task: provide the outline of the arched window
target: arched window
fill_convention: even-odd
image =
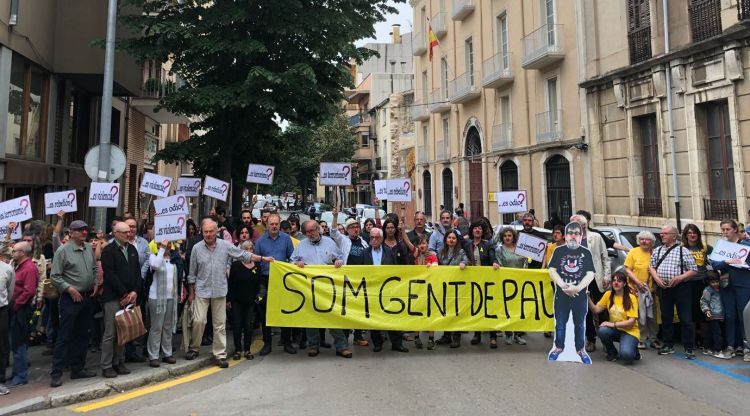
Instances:
[[[423,194],[424,210],[426,216],[432,215],[432,200],[431,179],[431,175],[429,171],[425,170],[423,174],[423,184],[422,186],[423,190]]]
[[[501,191],[514,191],[519,189],[518,172],[518,168],[514,161],[508,160],[500,166],[500,177]],[[503,214],[503,219],[502,217],[503,224],[510,224],[514,219],[514,214]]]
[[[443,205],[446,210],[453,211],[453,180],[452,171],[447,168],[442,171],[442,181]]]

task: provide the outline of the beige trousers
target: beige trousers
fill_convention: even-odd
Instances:
[[[190,351],[200,351],[200,346],[207,319],[209,304],[212,312],[213,338],[212,352],[215,357],[219,359],[226,359],[226,297],[216,298],[201,298],[196,296],[192,304],[194,321],[191,332]]]

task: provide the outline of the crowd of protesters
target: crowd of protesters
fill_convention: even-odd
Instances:
[[[334,208],[331,224],[321,220],[301,221],[294,213],[285,221],[273,209],[264,209],[256,220],[250,210],[243,210],[234,222],[220,205],[198,222],[187,220],[187,239],[173,243],[153,241],[153,224],[128,214],[112,219],[108,235],[77,219],[64,228],[65,214],[60,212],[54,226],[40,221],[7,225],[5,240],[0,242],[0,395],[28,383],[28,346],[43,345],[50,360],[50,386],[62,386],[63,372],[68,371],[70,379],[95,377],[97,373],[86,368],[87,353],[101,353],[101,376],[108,378],[130,373],[125,363],[143,363],[152,367],[177,363],[173,335],[181,331],[186,360],[198,358],[201,345],[210,346],[213,359],[220,368],[228,367],[226,329],[232,326],[231,360],[254,359],[250,350],[254,330],[260,327],[263,344],[259,355],[272,353],[272,330],[265,325],[270,262],[279,261],[305,265],[416,265],[428,267],[453,266],[487,266],[554,270],[555,252],[566,245],[566,228],[557,213],[545,225],[553,230],[543,262],[535,261],[515,253],[520,233],[547,239],[533,213],[520,213],[512,225],[494,227],[486,217],[469,222],[462,208],[440,212],[434,228],[428,232],[426,215],[419,211],[413,217],[414,228],[407,231],[404,217],[391,213],[365,221],[363,228],[354,217],[338,224],[338,211]],[[637,235],[637,248],[627,249],[591,227],[591,215],[580,210],[569,219],[584,246],[591,252],[593,277],[587,285],[586,336],[576,334],[576,346],[582,358],[595,350],[598,336],[608,360],[628,362],[640,359],[640,349],[655,348],[660,355],[674,354],[678,328],[686,359],[695,359],[696,350],[719,359],[750,358],[746,337],[750,320],[750,267],[738,267],[741,261],[710,261],[711,248],[693,223],[680,230],[668,225],[662,228],[658,238],[646,230]],[[387,338],[393,351],[407,353],[410,347],[433,350],[441,346],[461,348],[462,332],[446,332],[436,339],[434,332],[415,332],[280,328],[279,344],[288,355],[305,348],[309,356],[319,355],[320,349],[333,347],[337,356],[352,358],[354,344],[380,352]],[[125,345],[118,344],[114,314],[129,305],[141,306],[148,334]],[[724,240],[750,247],[750,238],[734,219],[720,222]],[[489,348],[498,349],[498,337],[507,345],[527,345],[525,332],[488,332]],[[608,248],[627,251],[624,267],[611,271]],[[20,241],[9,238],[16,227],[24,226]],[[475,332],[469,343],[481,345],[483,332]],[[559,287],[556,296],[565,296],[569,292]],[[5,377],[12,357],[11,378]],[[559,353],[560,345],[549,356]]]

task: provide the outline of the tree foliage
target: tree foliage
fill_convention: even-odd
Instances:
[[[396,11],[383,0],[190,0],[183,2],[171,0],[126,0],[126,10],[136,10],[134,14],[124,15],[120,18],[137,36],[119,39],[118,46],[142,61],[171,62],[171,71],[185,81],[178,90],[162,98],[160,106],[174,113],[201,117],[202,121],[192,124],[193,133],[187,141],[171,145],[157,153],[157,159],[168,162],[192,161],[197,174],[210,174],[226,179],[231,177],[243,183],[247,163],[283,159],[287,155],[278,155],[280,131],[276,120],[285,120],[296,126],[314,126],[334,116],[344,98],[343,90],[353,84],[347,66],[353,61],[360,63],[375,52],[353,45],[357,40],[374,36],[374,23],[384,20],[384,14]],[[297,172],[283,172],[295,176]]]

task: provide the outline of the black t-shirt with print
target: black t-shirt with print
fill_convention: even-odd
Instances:
[[[360,237],[355,240],[351,240],[351,248],[347,260],[347,265],[364,265],[365,255],[365,248]]]
[[[578,285],[583,279],[586,273],[591,272],[595,272],[592,256],[588,248],[581,246],[574,250],[564,245],[555,249],[551,258],[549,267],[555,268],[558,274],[566,284]]]

